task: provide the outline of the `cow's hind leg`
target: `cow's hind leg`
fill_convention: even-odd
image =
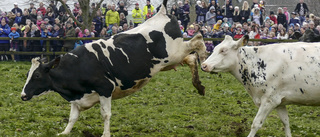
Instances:
[[[287,106],[279,106],[276,108],[276,112],[277,111],[280,118],[285,128],[285,131],[286,137],[292,137],[290,128],[289,121],[288,113],[286,107]]]
[[[102,137],[110,137],[110,126],[111,110],[111,96],[107,98],[103,96],[100,96],[101,112],[102,118],[103,116],[104,124],[104,131]]]
[[[262,102],[260,106],[257,114],[256,115],[256,116],[253,121],[253,125],[252,123],[250,134],[249,133],[248,137],[254,137],[256,133],[262,126],[266,118],[269,114],[277,105],[273,103],[266,103],[270,101],[265,101],[263,102]]]
[[[73,103],[71,103],[71,109],[70,114],[69,121],[67,126],[63,132],[57,135],[68,134],[69,134],[72,129],[72,127],[73,127],[75,123],[78,119],[80,113],[80,109],[77,107],[79,106]]]

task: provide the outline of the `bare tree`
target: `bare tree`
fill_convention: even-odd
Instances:
[[[92,9],[92,13],[90,13],[90,8],[91,10],[90,4],[90,0],[78,0],[79,4],[80,4],[80,8],[82,11],[83,22],[81,23],[77,20],[70,10],[70,9],[67,8],[66,3],[63,2],[63,0],[56,0],[59,1],[66,10],[67,12],[73,20],[73,21],[77,23],[77,24],[82,30],[86,29],[90,29],[92,25],[93,18],[96,17],[96,14],[98,10],[100,10],[101,5],[103,1],[104,0],[100,0],[100,1],[95,8],[96,9]]]

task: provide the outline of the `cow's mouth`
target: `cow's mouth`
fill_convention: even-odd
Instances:
[[[21,96],[21,98],[23,101],[27,101],[31,99],[32,98],[30,98],[26,96]]]

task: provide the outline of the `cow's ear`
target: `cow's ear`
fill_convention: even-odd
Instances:
[[[60,56],[51,61],[47,64],[45,66],[45,71],[48,72],[52,69],[53,69],[59,66],[61,57]]]
[[[238,45],[237,49],[238,48],[242,46],[247,45],[249,41],[249,36],[247,35],[245,35],[237,41]]]

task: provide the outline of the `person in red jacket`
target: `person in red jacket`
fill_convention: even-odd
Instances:
[[[239,39],[244,35],[241,31],[241,28],[237,28],[236,33],[236,35],[234,35],[234,39]]]
[[[43,2],[40,2],[39,5],[40,6],[37,10],[37,11],[41,11],[42,15],[45,16],[46,12],[46,8],[44,6]]]
[[[275,16],[273,11],[270,11],[270,15],[269,18],[275,23],[273,24],[278,24],[276,16]]]

